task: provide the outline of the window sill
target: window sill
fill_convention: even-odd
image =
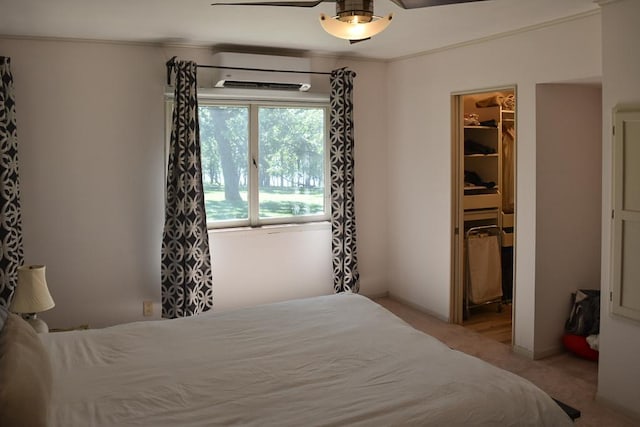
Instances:
[[[321,230],[330,230],[331,226],[330,221],[317,221],[319,222],[300,223],[280,224],[266,225],[258,227],[239,227],[225,228],[209,229],[208,232],[209,236],[213,236],[219,234],[224,234],[231,233],[239,235],[242,234],[252,235],[257,234],[273,234],[284,233],[301,232]]]

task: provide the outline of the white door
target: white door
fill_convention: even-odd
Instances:
[[[614,146],[613,231],[612,239],[613,251],[613,285],[611,299],[613,313],[640,321],[640,261],[640,203],[640,108],[630,109],[616,107],[614,111]]]

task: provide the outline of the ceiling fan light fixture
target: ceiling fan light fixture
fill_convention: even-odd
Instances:
[[[351,12],[344,12],[340,14],[335,18],[340,21],[350,23],[368,23],[375,19],[372,13],[364,11],[353,11]]]
[[[364,23],[371,22],[374,18],[374,7],[373,0],[336,0],[336,15],[338,20],[351,23]]]
[[[360,15],[352,15],[352,19],[345,21],[343,16],[337,16],[331,17],[321,14],[320,19],[321,25],[326,32],[338,38],[349,40],[359,40],[368,38],[380,33],[389,25],[392,19],[392,13],[385,17]]]

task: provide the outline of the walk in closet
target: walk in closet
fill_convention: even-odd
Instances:
[[[515,87],[488,91],[453,95],[453,169],[454,173],[453,206],[453,246],[452,321],[471,327],[488,328],[495,331],[497,340],[510,343],[512,334],[513,262],[514,255],[513,250],[515,226],[515,159],[516,137],[516,106]]]

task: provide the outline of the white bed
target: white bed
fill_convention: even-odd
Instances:
[[[438,426],[571,426],[571,420],[550,397],[528,381],[468,355],[452,350],[436,339],[416,330],[377,304],[360,295],[340,294],[267,305],[223,313],[211,313],[184,319],[139,322],[102,329],[48,334],[41,337],[52,364],[53,384],[49,418],[49,427],[132,426],[174,427],[232,425],[255,426],[380,426],[403,425]]]

